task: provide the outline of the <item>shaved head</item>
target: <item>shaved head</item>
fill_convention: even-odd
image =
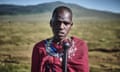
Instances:
[[[55,8],[52,15],[52,18],[57,17],[57,15],[61,12],[66,13],[66,12],[70,14],[71,21],[72,19],[72,13],[71,9],[65,6],[60,6],[56,8]]]

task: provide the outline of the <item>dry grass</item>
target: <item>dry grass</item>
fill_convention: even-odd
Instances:
[[[45,14],[41,15],[27,15],[9,16],[1,16],[0,19],[1,19],[0,22],[0,72],[30,72],[31,61],[31,57],[32,49],[35,43],[52,36],[52,34],[51,30],[49,26],[49,14]],[[83,19],[79,18],[75,18],[74,21],[74,25],[71,32],[70,31],[70,35],[74,35],[87,41],[89,46],[89,58],[90,68],[91,72],[119,72],[120,70],[120,64],[119,60],[120,56],[120,36],[119,32],[120,30],[120,20],[106,20],[102,19],[98,20]],[[106,52],[98,50],[95,49],[99,49],[110,50],[115,49],[119,50],[119,51],[115,52]]]

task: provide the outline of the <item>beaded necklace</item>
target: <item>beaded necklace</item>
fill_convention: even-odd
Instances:
[[[52,44],[53,38],[49,39],[51,40],[45,40],[45,44],[46,52],[49,54],[47,55],[53,56],[61,59],[59,60],[61,61],[63,54],[63,52],[59,52],[61,53],[57,52],[57,50]],[[73,40],[69,38],[70,42],[71,42],[71,46],[68,51],[68,58],[71,58],[72,55],[73,57],[77,49],[75,46],[75,44]]]
[[[63,56],[63,55],[62,51],[61,53],[58,53],[56,48],[52,45],[53,38],[49,39],[51,40],[45,40],[46,53],[47,51],[48,55],[53,56],[59,58]]]

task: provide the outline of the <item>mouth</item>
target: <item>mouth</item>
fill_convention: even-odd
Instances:
[[[64,35],[64,32],[58,32],[58,35]]]
[[[62,37],[66,34],[62,31],[58,31],[57,34],[58,36]]]

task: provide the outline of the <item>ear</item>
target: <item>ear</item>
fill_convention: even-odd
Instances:
[[[72,21],[71,26],[73,26],[73,22]]]
[[[50,21],[50,27],[54,26],[53,25],[52,18]]]

